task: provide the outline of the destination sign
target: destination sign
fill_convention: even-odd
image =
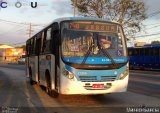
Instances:
[[[117,25],[115,24],[105,24],[107,23],[101,24],[92,24],[80,23],[70,22],[69,25],[69,29],[81,30],[90,31],[94,31],[109,32],[117,32],[118,30],[117,29]]]

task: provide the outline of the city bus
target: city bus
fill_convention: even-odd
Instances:
[[[125,92],[127,89],[129,74],[128,59],[127,54],[126,39],[124,35],[123,29],[121,25],[115,22],[105,19],[82,17],[69,17],[65,18],[60,18],[55,20],[50,24],[42,30],[36,34],[26,41],[26,73],[29,78],[31,84],[37,84],[44,87],[47,93],[51,96],[56,97],[60,94],[64,94],[68,95],[72,94],[93,95],[104,94],[118,92]]]
[[[130,56],[129,61],[130,69],[137,69],[152,70],[160,70],[160,44],[146,44],[146,45],[139,47],[130,47],[128,48],[129,58]]]

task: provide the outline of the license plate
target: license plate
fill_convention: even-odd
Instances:
[[[93,83],[92,88],[104,88],[104,84],[94,84]]]

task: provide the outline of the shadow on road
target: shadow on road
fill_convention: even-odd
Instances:
[[[25,77],[17,74],[12,70],[14,74],[10,75],[6,74],[4,71],[4,69],[0,69],[0,106],[4,106],[3,107],[2,111],[3,110],[8,107],[8,111],[10,107],[11,108],[18,108],[18,111],[21,113],[34,113],[36,112],[41,113],[45,113],[45,108],[41,108],[39,111],[39,108],[36,108],[36,104],[33,100],[37,99],[36,100],[37,102],[40,107],[44,106],[39,97],[37,93],[32,86],[31,87]],[[15,79],[14,77],[15,75]],[[9,112],[11,112],[10,110]]]

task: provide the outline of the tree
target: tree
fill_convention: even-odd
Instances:
[[[123,27],[126,35],[132,35],[137,32],[141,30],[142,26],[142,22],[145,18],[146,20],[146,11],[145,6],[143,1],[137,0],[76,0],[76,6],[78,10],[78,14],[82,16],[89,17],[107,18],[113,21],[119,22]],[[74,0],[71,0],[73,6],[74,3]]]
[[[152,41],[151,44],[160,44],[160,41]]]

